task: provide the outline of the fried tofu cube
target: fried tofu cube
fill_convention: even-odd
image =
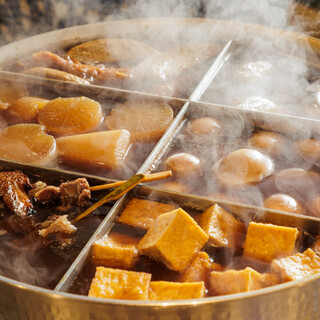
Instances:
[[[312,249],[308,248],[305,252],[296,254],[291,256],[272,261],[271,269],[275,272],[278,273],[283,281],[289,281],[302,279],[314,274],[320,272],[320,258]]]
[[[160,215],[154,222],[139,243],[138,246],[140,253],[160,261],[173,271],[183,272],[191,262],[195,256],[202,248],[208,240],[208,236],[197,224],[187,212],[186,212],[180,208],[170,212]]]
[[[193,260],[182,275],[181,277],[181,281],[184,282],[193,282],[206,281],[209,275],[210,271],[216,270],[217,271],[222,271],[223,267],[221,265],[212,262],[209,256],[206,252],[202,251],[200,251]]]
[[[105,236],[95,242],[92,247],[92,257],[95,264],[108,267],[130,269],[134,266],[138,258],[138,250],[136,247],[138,240],[131,237],[131,243],[127,241],[123,241],[121,235],[117,236],[114,233],[109,236]],[[129,236],[126,237],[129,238]]]
[[[175,300],[192,299],[196,299],[201,298],[205,296],[205,287],[204,282],[192,282],[184,283],[178,282],[156,281],[151,281],[149,291],[149,300]]]
[[[243,254],[250,257],[264,261],[269,262],[275,259],[282,257],[288,256],[294,254],[296,242],[299,233],[297,229],[295,228],[252,222],[250,222],[247,232],[246,238],[244,242],[244,249]]]
[[[212,246],[219,247],[229,247],[235,249],[239,248],[242,240],[244,237],[245,228],[242,222],[237,219],[231,214],[219,206],[220,205],[215,204],[204,211],[201,216],[199,224],[202,228],[209,236],[209,242]]]
[[[142,272],[137,272],[101,267],[97,267],[95,275],[91,283],[89,291],[88,296],[100,298],[117,299],[140,300],[147,300],[148,298],[149,287],[151,278],[151,274],[146,273]]]
[[[148,200],[144,199],[132,198],[127,204],[123,211],[121,213],[118,219],[119,222],[136,227],[147,230],[156,218],[160,215],[164,213],[170,212],[176,208],[176,206],[172,204],[162,203],[155,201]]]
[[[275,285],[281,283],[281,280],[277,273],[270,272],[272,273],[263,273],[262,272],[260,282],[262,288],[267,287]]]
[[[261,283],[262,276],[260,273],[249,267],[242,270],[229,270],[222,272],[213,271],[210,274],[209,280],[211,292],[218,295],[232,294],[237,293],[246,292],[262,288]]]

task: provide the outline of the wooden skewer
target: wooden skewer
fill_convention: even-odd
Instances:
[[[123,184],[119,186],[93,205],[79,215],[70,222],[72,223],[76,222],[84,218],[90,214],[92,212],[104,204],[104,203],[115,200],[119,198],[124,194],[133,188],[137,185],[143,180],[145,176],[142,174],[137,174],[132,177],[124,182]]]
[[[164,171],[143,176],[145,177],[139,182],[149,182],[158,180],[165,179],[172,176],[172,171],[170,170],[168,171]],[[90,191],[96,191],[108,189],[115,188],[124,184],[127,180],[123,180],[125,181],[120,181],[112,183],[95,186],[90,187]]]

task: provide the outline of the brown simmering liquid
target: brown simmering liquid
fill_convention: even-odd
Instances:
[[[68,237],[53,235],[44,238],[40,236],[36,230],[30,231],[25,234],[18,234],[8,231],[8,220],[12,217],[12,213],[5,212],[5,208],[0,210],[0,275],[29,284],[51,289],[55,287],[59,281],[101,222],[104,216],[91,215],[75,224],[77,229],[76,233]],[[51,214],[56,210],[54,205],[41,205],[35,204],[35,208],[39,217],[40,221]],[[105,214],[111,207],[105,206],[99,210]]]

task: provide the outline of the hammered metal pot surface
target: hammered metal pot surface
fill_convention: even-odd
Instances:
[[[297,281],[249,293],[232,295],[216,298],[208,298],[191,301],[160,303],[122,301],[95,299],[70,294],[58,293],[22,284],[18,282],[7,280],[1,276],[0,283],[0,311],[1,309],[0,320],[78,320],[82,319],[99,320],[124,320],[128,319],[137,320],[145,320],[149,319],[158,320],[176,320],[180,319],[201,320],[269,320],[273,319],[286,320],[309,320],[320,319],[320,307],[317,300],[320,295],[320,276],[318,275],[303,281]]]

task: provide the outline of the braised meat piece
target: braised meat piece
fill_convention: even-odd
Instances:
[[[0,196],[2,196],[4,204],[14,213],[21,217],[25,217],[29,215],[32,215],[35,211],[31,202],[26,192],[26,190],[32,186],[29,179],[26,175],[19,171],[13,171],[9,172],[0,172]]]
[[[71,222],[67,219],[67,215],[62,215],[64,216],[60,216],[53,221],[49,226],[43,229],[39,230],[39,234],[43,237],[45,237],[49,235],[50,234],[57,233],[72,234],[76,232],[77,228],[71,224]]]
[[[78,179],[66,182],[61,184],[60,187],[60,196],[62,204],[63,207],[70,208],[70,207],[75,205],[80,206],[86,205],[88,200],[91,198],[90,187],[88,181],[84,178],[78,178]]]
[[[65,211],[69,209],[73,206],[83,206],[88,204],[87,200],[88,201],[91,197],[90,187],[88,181],[84,178],[78,178],[78,179],[62,183],[59,187],[49,185],[47,186],[44,182],[39,181],[33,185],[34,189],[32,189],[29,193],[30,196],[34,197],[37,202],[47,203],[47,202],[61,198],[60,199],[62,204],[59,208],[60,210]]]
[[[51,186],[46,186],[42,188],[40,188],[33,193],[34,196],[37,201],[40,202],[44,203],[57,198],[60,196],[60,188],[58,187],[53,186],[49,185]]]

